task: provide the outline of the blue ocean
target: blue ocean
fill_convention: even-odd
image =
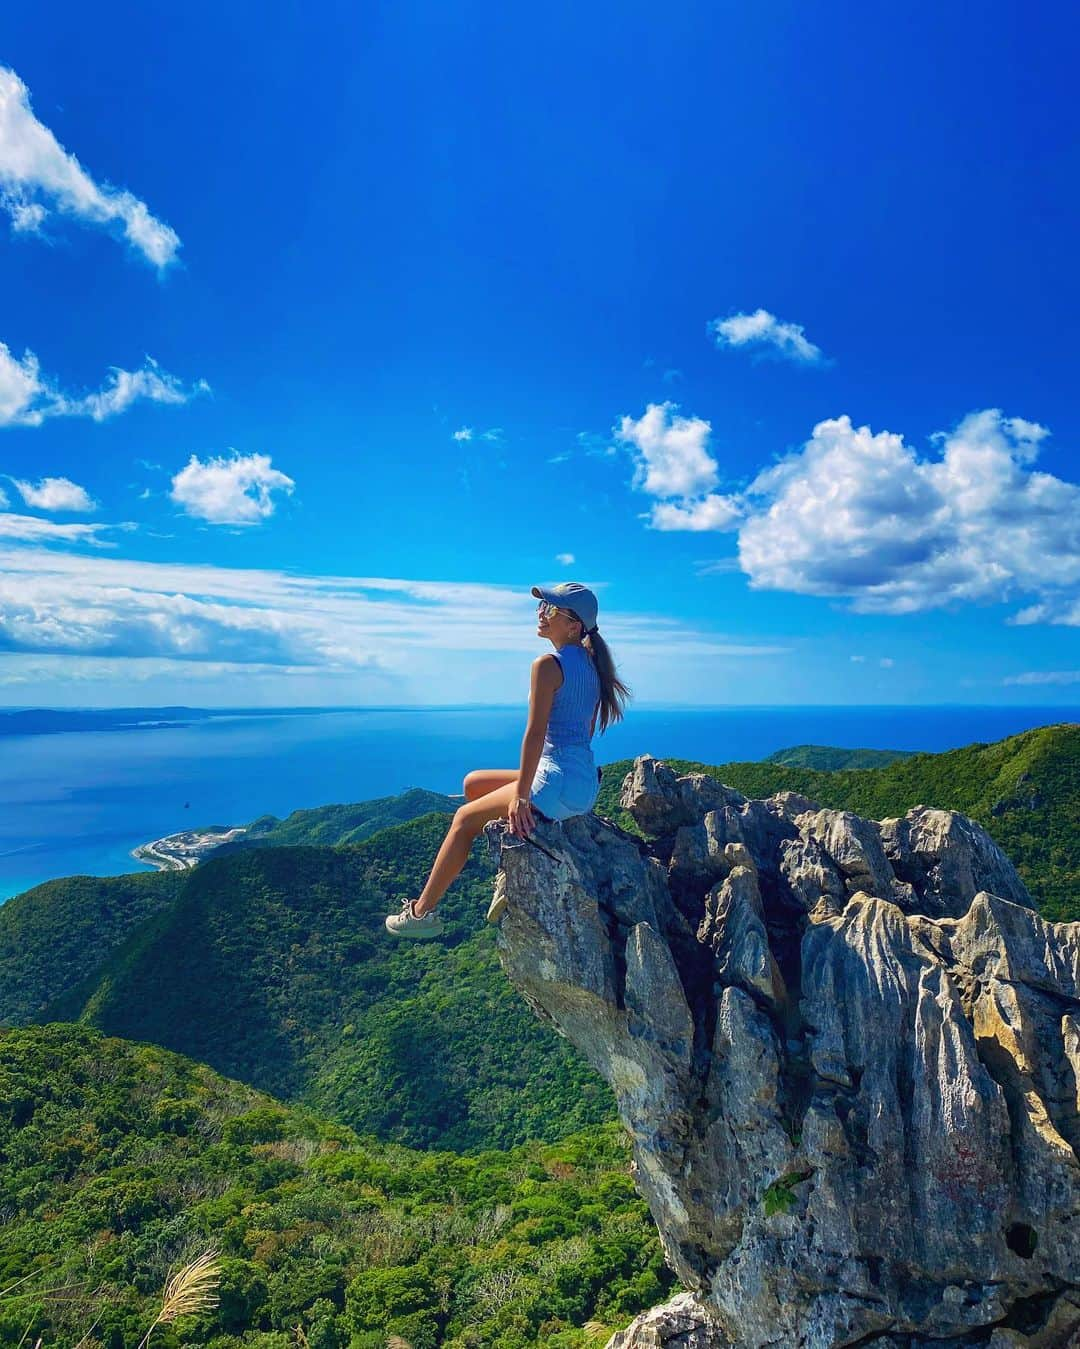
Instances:
[[[292,809],[368,799],[418,786],[449,793],[460,792],[463,773],[478,767],[516,767],[524,725],[523,708],[462,709],[379,709],[298,714],[222,714],[184,726],[23,736],[0,739],[0,900],[46,880],[73,874],[110,875],[147,869],[129,855],[134,846],[182,829],[215,824],[245,824],[262,814],[287,815]],[[1036,726],[1080,719],[1079,708],[942,706],[739,706],[698,709],[633,706],[627,720],[593,741],[598,763],[649,753],[713,763],[759,759],[779,749],[807,743],[846,747],[940,751],[979,741],[988,742]]]

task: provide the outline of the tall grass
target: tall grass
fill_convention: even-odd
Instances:
[[[220,1254],[215,1248],[209,1248],[190,1263],[180,1268],[166,1283],[160,1311],[139,1344],[138,1349],[145,1349],[155,1328],[160,1325],[170,1324],[180,1317],[212,1308],[217,1305],[218,1297],[216,1290],[221,1275]]]

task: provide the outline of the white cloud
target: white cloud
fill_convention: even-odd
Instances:
[[[6,194],[0,199],[0,204],[10,212],[13,230],[17,233],[39,233],[47,214],[46,209],[39,203],[28,203]]]
[[[52,511],[91,512],[97,509],[97,504],[84,488],[64,477],[45,477],[36,484],[26,480],[11,478],[26,505],[32,508]]]
[[[1026,607],[1007,620],[1008,623],[1016,625],[1029,625],[1039,623],[1061,626],[1080,627],[1080,596],[1059,595],[1045,601]]]
[[[0,539],[9,539],[32,543],[86,543],[113,546],[97,536],[112,526],[94,523],[69,523],[63,524],[50,520],[13,513],[0,512]]]
[[[208,384],[201,379],[188,389],[174,376],[165,371],[149,356],[141,369],[134,371],[113,367],[106,383],[97,391],[78,396],[62,392],[53,381],[42,375],[37,357],[28,350],[17,360],[5,343],[0,341],[0,426],[37,426],[50,417],[85,416],[99,422],[124,411],[139,399],[168,404],[183,404],[197,394],[210,391]]]
[[[959,602],[1013,602],[1028,593],[1039,601],[1014,616],[1013,623],[1050,622],[1080,626],[1080,486],[1030,467],[1047,432],[1042,426],[989,409],[968,414],[952,431],[935,436],[942,458],[922,459],[895,433],[853,427],[847,415],[818,423],[806,444],[759,474],[739,495],[686,502],[665,514],[665,527],[697,528],[710,512],[716,512],[717,528],[730,528],[738,511],[745,516],[738,528],[739,561],[752,589],[772,589],[828,597],[849,597],[856,612],[899,614],[924,611]]]
[[[273,494],[280,491],[290,495],[296,483],[287,475],[273,468],[270,456],[255,453],[241,457],[234,452],[231,458],[215,457],[203,462],[193,453],[187,465],[172,478],[170,497],[190,515],[215,524],[242,525],[256,524],[272,515],[276,505]]]
[[[893,658],[887,657],[881,657],[878,664],[883,668],[889,668],[893,666],[895,662],[894,662]]]
[[[1064,685],[1076,683],[1080,683],[1080,670],[1072,671],[1045,671],[1027,672],[1016,675],[1005,677],[1002,682],[1007,685]]]
[[[617,441],[631,449],[637,463],[632,486],[659,498],[678,498],[655,503],[648,517],[651,528],[663,531],[715,531],[735,528],[743,515],[743,507],[736,498],[712,492],[718,480],[718,464],[709,451],[710,423],[703,419],[679,416],[676,403],[650,404],[640,419],[623,416],[613,432]]]
[[[719,347],[740,348],[750,346],[805,364],[817,364],[823,361],[823,352],[805,337],[802,325],[781,321],[762,307],[751,313],[737,313],[726,318],[714,320],[707,325]]]
[[[968,415],[942,439],[942,460],[922,460],[895,434],[853,428],[848,417],[819,423],[803,450],[762,473],[747,490],[763,504],[739,534],[740,558],[753,587],[790,589],[802,593],[852,596],[859,612],[905,613],[937,608],[954,601],[1005,602],[1026,591],[1051,592],[1080,584],[1080,488],[1049,474],[1026,471],[1044,431],[990,409]]]
[[[87,415],[98,422],[125,410],[138,399],[168,404],[183,404],[196,394],[209,392],[209,386],[205,380],[198,380],[190,390],[186,389],[177,378],[162,370],[154,360],[148,357],[142,369],[132,372],[117,368],[112,369],[108,383],[99,391],[68,403],[66,411],[69,415]]]
[[[982,424],[972,419],[978,417],[996,419],[1009,441],[1011,457],[1018,463],[1026,465],[1034,462],[1037,457],[1040,445],[1050,434],[1049,429],[1037,423],[1019,417],[1003,418],[999,409],[971,415],[970,424],[977,432]],[[930,439],[934,444],[948,446],[957,433],[939,431],[931,434]]]
[[[175,261],[180,241],[174,230],[151,214],[147,205],[129,192],[96,183],[74,156],[64,150],[51,131],[38,120],[31,109],[28,89],[11,68],[0,67],[0,207],[8,211],[17,232],[39,232],[50,209],[75,218],[85,224],[118,227],[131,245],[160,270]]]
[[[850,656],[850,660],[853,662],[861,663],[865,662],[866,656],[858,654],[854,654]]]
[[[39,362],[32,352],[26,351],[20,361],[15,359],[6,345],[0,341],[0,426],[16,424],[37,424],[42,420],[44,413],[32,411],[34,403],[47,391],[40,374]]]
[[[636,420],[626,415],[621,418],[613,433],[617,441],[631,449],[637,464],[633,485],[656,497],[690,497],[709,492],[718,482],[718,465],[709,452],[710,423],[702,419],[677,415],[677,404],[665,402],[661,404],[650,403],[642,417]]]
[[[199,697],[207,688],[214,706],[234,706],[238,688],[243,688],[244,706],[265,705],[253,694],[266,688],[269,681],[279,692],[275,700],[279,704],[297,695],[296,679],[306,680],[296,702],[305,704],[307,688],[317,682],[321,693],[332,687],[337,694],[336,702],[309,705],[340,706],[355,688],[357,673],[376,676],[385,673],[377,655],[349,669],[327,670],[317,666],[250,661],[185,660],[171,657],[120,657],[76,655],[63,652],[14,652],[5,652],[0,668],[0,687],[33,686],[35,702],[43,702],[42,689],[71,691],[72,686],[107,687],[114,698],[118,689],[124,702],[131,702],[130,689],[135,685],[152,684],[159,689],[163,678],[170,676],[181,682],[171,686],[184,688],[184,696],[190,696],[197,679]],[[80,706],[84,700],[71,701],[51,691],[46,695],[50,706]],[[157,694],[141,695],[144,702],[175,704],[177,700],[171,696],[164,700]],[[394,675],[382,678],[382,687],[400,689],[400,680]]]
[[[719,558],[702,561],[695,563],[695,575],[700,576],[740,571],[737,557],[732,556]]]
[[[555,559],[560,565],[569,566],[575,564],[575,555],[571,553],[560,553],[556,555]]]
[[[732,497],[715,494],[710,494],[699,500],[679,503],[673,502],[658,503],[653,506],[650,518],[651,528],[663,531],[721,531],[736,528],[743,514],[742,509]]]
[[[205,669],[224,661],[242,669],[269,666],[292,670],[355,671],[376,668],[391,672],[402,688],[422,669],[425,680],[438,678],[452,656],[469,656],[469,671],[475,669],[474,652],[507,657],[506,692],[520,689],[520,657],[535,653],[534,603],[527,584],[513,586],[371,577],[297,575],[277,571],[147,562],[97,554],[72,554],[47,547],[0,547],[0,644],[5,652],[139,662],[174,659]],[[619,656],[663,660],[788,654],[787,646],[728,642],[664,614],[605,613],[604,631]],[[47,520],[36,523],[54,529],[99,529],[98,525],[60,526]],[[488,669],[476,695],[492,698]]]
[[[493,427],[483,431],[476,431],[473,427],[463,426],[452,433],[452,439],[457,442],[469,442],[477,439],[492,443],[502,444],[504,434],[503,427]]]

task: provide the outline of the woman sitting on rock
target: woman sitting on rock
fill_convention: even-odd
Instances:
[[[445,892],[464,867],[475,839],[488,822],[506,818],[510,833],[525,839],[534,831],[536,816],[559,821],[590,811],[599,792],[599,776],[590,743],[598,721],[601,732],[622,717],[629,690],[617,676],[611,652],[597,630],[597,600],[591,589],[568,581],[551,587],[532,587],[532,594],[539,598],[537,634],[551,642],[556,652],[537,657],[532,664],[528,717],[518,769],[473,770],[463,779],[466,804],[458,809],[419,898],[402,900],[401,912],[386,917],[386,928],[395,936],[425,938],[440,935],[444,924],[434,910]]]

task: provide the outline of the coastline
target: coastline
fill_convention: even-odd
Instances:
[[[142,844],[131,850],[130,855],[138,861],[161,870],[184,870],[193,868],[220,845],[238,838],[248,831],[245,827],[237,826],[179,832]]]
[[[460,791],[462,774],[475,764],[517,762],[522,726],[521,709],[414,713],[370,712],[266,719],[247,717],[204,721],[185,728],[110,735],[65,734],[33,737],[33,755],[16,752],[17,741],[1,739],[13,749],[0,757],[0,903],[55,879],[76,875],[104,877],[187,865],[172,857],[131,855],[135,845],[171,839],[191,816],[215,825],[238,819],[246,824],[270,814],[282,819],[294,810],[394,795],[419,782],[437,791]],[[894,751],[941,752],[973,742],[992,742],[1039,727],[1080,722],[1080,706],[1073,704],[1011,708],[879,708],[657,711],[641,707],[593,741],[597,763],[604,764],[643,753],[715,764],[759,761],[784,746],[889,747]]]

